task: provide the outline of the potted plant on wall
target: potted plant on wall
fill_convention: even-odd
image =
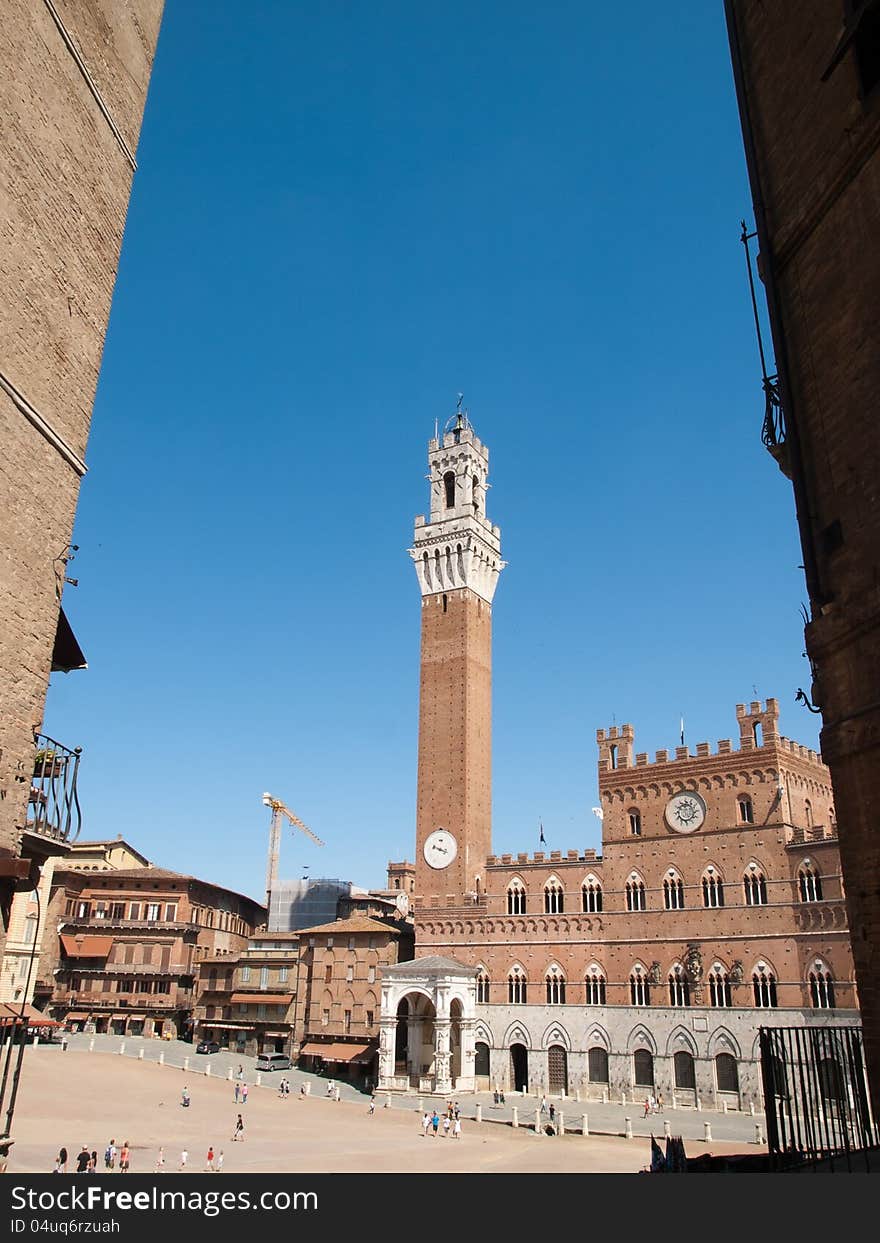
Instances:
[[[52,749],[43,748],[36,752],[34,763],[34,778],[39,779],[47,777],[58,777],[63,774],[65,763],[65,758],[59,755]]]

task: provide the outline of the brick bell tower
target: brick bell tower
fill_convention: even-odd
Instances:
[[[503,565],[500,554],[500,529],[485,516],[489,452],[477,437],[459,401],[459,408],[442,433],[429,442],[430,517],[416,517],[414,545],[409,551],[415,565],[422,596],[422,608],[415,901],[417,905],[451,897],[457,901],[485,886],[484,865],[491,849],[491,604]]]

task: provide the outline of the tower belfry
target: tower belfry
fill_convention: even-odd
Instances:
[[[416,517],[414,544],[410,551],[421,588],[422,612],[416,859],[416,900],[424,904],[433,898],[457,900],[481,888],[481,874],[491,850],[491,620],[492,602],[501,570],[500,529],[486,517],[489,453],[477,436],[460,404],[441,434],[429,440],[430,515]]]

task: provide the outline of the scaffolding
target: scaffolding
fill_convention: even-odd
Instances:
[[[320,878],[310,878],[297,881],[283,881],[278,883],[269,897],[268,932],[288,932],[332,922],[337,918],[337,906],[340,898],[350,896],[354,888],[351,882],[338,879]]]

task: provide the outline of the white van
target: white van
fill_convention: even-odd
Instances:
[[[290,1059],[287,1055],[279,1053],[266,1053],[257,1055],[256,1064],[256,1071],[265,1071],[286,1070],[291,1069],[292,1064]]]

